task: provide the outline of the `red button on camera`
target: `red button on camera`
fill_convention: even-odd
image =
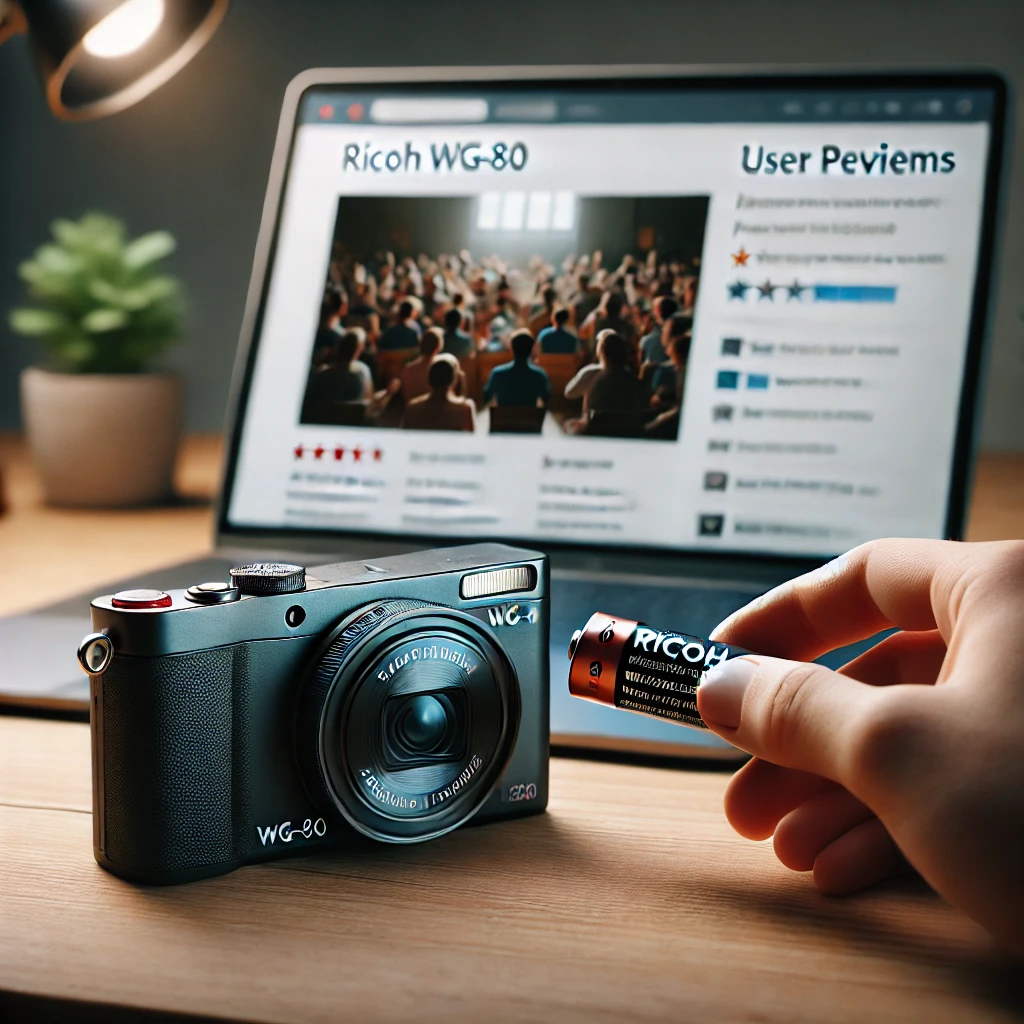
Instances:
[[[138,589],[118,592],[111,599],[111,603],[115,608],[137,609],[170,607],[172,603],[170,595],[162,591],[143,589]]]

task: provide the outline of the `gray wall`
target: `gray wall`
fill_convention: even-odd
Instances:
[[[1019,91],[1024,85],[1024,2],[1020,0],[933,0],[929,4],[881,0],[797,0],[772,4],[749,0],[619,3],[518,0],[514,3],[421,2],[357,3],[335,0],[239,0],[209,46],[176,78],[135,108],[105,121],[78,126],[55,122],[47,113],[24,39],[15,39],[0,50],[0,312],[21,300],[16,264],[44,238],[51,218],[97,208],[123,216],[134,232],[165,226],[181,243],[173,262],[191,294],[188,340],[172,357],[188,378],[188,426],[201,431],[220,427],[283,90],[294,73],[311,66],[515,63],[689,62],[694,63],[883,63],[894,66],[985,65],[1002,69]],[[1018,140],[1006,216],[1002,284],[987,380],[982,442],[988,448],[1024,449],[1024,176],[1023,144]],[[17,373],[36,356],[32,344],[9,335],[5,315],[0,330],[0,428],[18,426]]]

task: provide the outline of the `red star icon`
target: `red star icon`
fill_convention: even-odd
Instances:
[[[344,458],[345,448],[340,446],[335,448],[334,453],[334,457],[336,461],[340,461]]]
[[[363,450],[357,446],[352,452],[353,457],[354,461],[359,462],[363,454]]]
[[[383,451],[380,449],[375,449],[373,455],[374,461],[378,462],[382,460],[383,455]]]
[[[324,447],[322,445],[318,445],[314,450],[314,455],[315,459],[320,460],[322,457],[325,451]]]
[[[297,459],[302,459],[304,454],[304,448],[302,444],[295,446],[294,453],[294,457]]]
[[[738,252],[731,254],[734,267],[743,266],[747,266],[751,254],[746,251],[742,246]]]

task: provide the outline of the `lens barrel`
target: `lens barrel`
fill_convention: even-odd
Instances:
[[[436,837],[462,824],[480,808],[499,781],[514,748],[520,719],[520,694],[515,669],[490,629],[483,622],[461,611],[413,600],[389,600],[361,607],[337,625],[326,638],[303,685],[298,718],[297,751],[313,799],[333,806],[358,830],[374,838],[394,842],[414,842]]]

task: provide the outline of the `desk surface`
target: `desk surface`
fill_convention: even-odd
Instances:
[[[679,770],[560,758],[552,760],[552,802],[545,816],[460,831],[426,846],[392,847],[362,842],[332,855],[249,867],[224,877],[168,890],[133,887],[105,873],[92,860],[88,729],[80,724],[0,717],[0,988],[33,995],[258,1021],[751,1020],[1011,1021],[1024,1014],[1024,971],[995,953],[983,931],[920,885],[905,882],[841,900],[818,896],[807,877],[790,873],[776,862],[769,843],[748,843],[731,833],[720,808],[727,775],[715,769]],[[74,554],[69,574],[33,590],[33,604],[57,599],[108,578],[203,554],[209,547],[209,509],[193,504],[171,510],[75,513],[42,509],[18,446],[6,443],[10,513],[0,524],[5,573],[0,582],[0,610],[22,610],[18,579],[36,580]],[[1024,459],[997,456],[982,462],[971,528],[973,538],[1024,535]],[[188,446],[181,481],[191,493],[208,493],[216,477],[217,443],[200,439]]]
[[[980,929],[922,887],[906,884],[840,900],[818,896],[807,877],[790,873],[775,861],[769,843],[748,843],[733,835],[720,810],[726,774],[554,759],[551,804],[546,815],[461,831],[423,846],[399,847],[361,843],[346,853],[248,867],[225,877],[169,889],[136,888],[105,873],[91,858],[88,729],[80,724],[0,718],[0,989],[260,1021],[694,1021],[1008,1021],[1023,1007],[1019,966],[998,959]]]

